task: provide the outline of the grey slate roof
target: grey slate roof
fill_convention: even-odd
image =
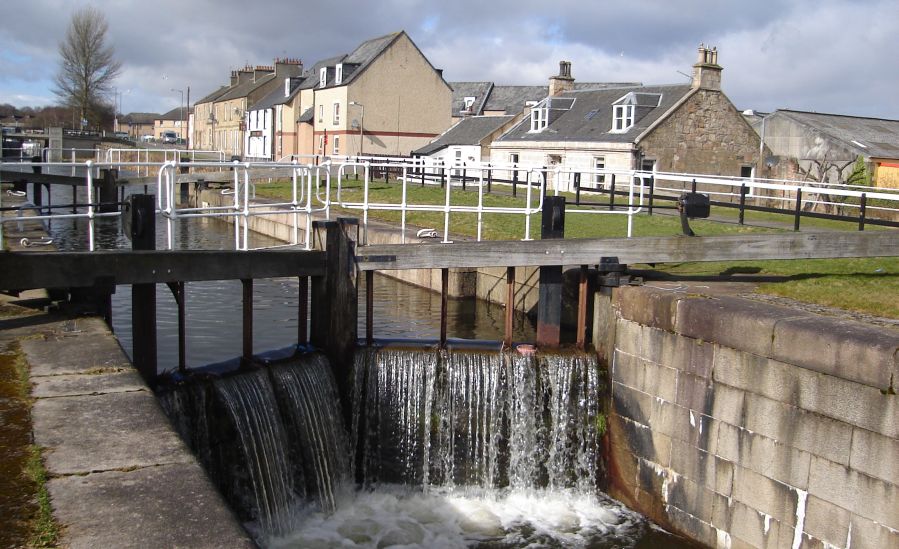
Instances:
[[[236,85],[229,88],[226,92],[216,99],[216,101],[226,101],[246,97],[253,91],[263,85],[272,81],[275,77],[275,73],[270,73],[261,77],[254,81],[250,80]]]
[[[216,100],[230,89],[230,85],[224,85],[206,96],[196,101],[195,101],[194,105],[210,102]]]
[[[460,117],[465,109],[464,98],[474,96],[475,100],[470,110],[464,114],[477,115],[482,114],[485,102],[491,91],[494,86],[492,82],[450,82],[449,84],[453,91],[452,96],[451,111],[453,117]]]
[[[314,107],[310,107],[301,114],[297,121],[301,123],[306,122],[312,122],[314,118]]]
[[[621,142],[634,142],[639,135],[662,116],[676,103],[691,92],[691,85],[680,85],[643,86],[610,88],[587,91],[574,91],[565,93],[551,99],[573,99],[570,109],[565,110],[563,104],[560,111],[550,110],[550,121],[547,127],[540,132],[530,133],[530,115],[496,141],[505,142],[526,141],[530,142],[553,141]],[[611,132],[613,116],[613,104],[632,91],[639,95],[634,124],[626,132]],[[659,97],[659,103],[657,107],[639,105],[651,97]],[[658,94],[643,96],[639,94]]]
[[[249,110],[262,110],[271,108],[277,105],[281,105],[285,104],[296,95],[299,89],[299,85],[305,80],[300,77],[292,77],[290,87],[290,95],[285,95],[283,86],[278,86],[265,96],[254,104]]]
[[[161,115],[157,115],[153,120],[165,120],[178,121],[182,120],[182,115],[185,120],[188,118],[188,114],[194,110],[191,107],[190,109],[183,107],[177,107]]]
[[[152,124],[155,120],[160,119],[160,114],[156,113],[140,113],[136,112],[134,113],[130,113],[122,117],[122,122],[129,124]]]
[[[341,55],[318,61],[308,72],[304,73],[305,79],[300,86],[301,90],[319,87],[320,81],[320,68],[328,67],[326,83],[325,88],[337,85],[335,81],[336,74],[334,68],[336,64],[343,63],[343,73],[341,86],[349,84],[356,76],[360,74],[385,50],[399,37],[404,33],[401,31],[364,41],[348,55]]]
[[[494,86],[484,107],[483,111],[501,111],[507,114],[519,114],[524,110],[528,101],[540,101],[548,96],[549,90],[548,86]],[[591,90],[635,86],[640,86],[640,83],[600,83],[586,82],[580,83],[574,82],[574,90]]]
[[[847,147],[856,151],[861,155],[869,157],[894,159],[899,158],[899,120],[870,118],[787,110],[777,110],[772,116],[781,116],[814,129],[834,139],[843,142]],[[852,141],[860,143],[865,147],[859,146]]]
[[[508,115],[506,116],[474,116],[465,118],[445,132],[430,144],[412,152],[412,154],[425,156],[454,145],[477,145],[486,137],[499,129],[505,124],[513,120],[514,116]]]

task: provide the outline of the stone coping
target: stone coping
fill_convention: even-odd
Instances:
[[[857,321],[825,316],[711,291],[708,286],[701,288],[666,282],[653,282],[646,285],[617,288],[612,301],[621,318],[704,341],[710,342],[873,387],[894,394],[899,384],[899,331]]]

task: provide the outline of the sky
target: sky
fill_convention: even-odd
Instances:
[[[543,85],[558,69],[560,59],[571,61],[574,79],[584,82],[686,83],[700,43],[718,47],[723,89],[737,108],[766,112],[787,109],[899,119],[899,0],[631,0],[626,2],[603,0],[508,1],[504,0],[433,2],[418,0],[103,0],[3,0],[0,12],[0,102],[22,107],[56,104],[51,82],[59,67],[58,45],[76,8],[90,3],[104,13],[109,25],[108,38],[124,68],[116,84],[122,112],[164,112],[179,106],[189,87],[191,102],[226,84],[231,70],[246,65],[271,65],[276,57],[300,58],[310,68],[317,60],[351,52],[361,41],[404,29],[434,66],[443,69],[447,81],[493,81],[499,84]]]

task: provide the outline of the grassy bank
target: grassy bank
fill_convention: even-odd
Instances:
[[[3,525],[0,529],[0,547],[55,547],[57,542],[57,528],[53,520],[46,485],[46,475],[41,458],[40,449],[31,443],[30,390],[28,367],[16,343],[0,344],[0,413],[5,423],[0,431],[0,514],[3,518]],[[21,315],[21,309],[7,305],[0,305],[0,318],[10,318]]]
[[[899,258],[885,258],[699,263],[656,265],[657,270],[677,276],[721,276],[753,274],[779,280],[759,284],[759,292],[890,318],[899,318]],[[737,224],[737,210],[728,208],[713,208],[711,216],[719,221],[695,220],[690,223],[697,234],[707,236],[764,232],[780,232],[792,229],[792,216],[758,212],[746,212],[746,225]],[[566,238],[622,237],[626,235],[627,217],[620,215],[577,213],[584,210],[573,206],[574,196],[568,194],[569,206],[566,211]],[[524,216],[507,214],[486,214],[483,218],[482,238],[490,240],[519,239],[525,236]],[[660,236],[680,234],[680,223],[677,216],[659,214],[634,217],[633,236]],[[403,198],[401,184],[378,181],[370,184],[369,201],[373,203],[399,204]],[[407,203],[441,205],[445,202],[445,190],[434,186],[413,185],[407,187]],[[477,215],[473,213],[451,214],[450,234],[474,238],[477,233]],[[413,212],[407,214],[407,223],[413,226],[434,228],[443,233],[443,214],[439,212]],[[518,197],[502,194],[484,194],[484,205],[490,207],[524,207],[525,188],[519,188]],[[857,229],[857,224],[820,219],[802,218],[802,228],[825,231]],[[289,201],[290,187],[286,181],[257,185],[257,196]],[[341,197],[344,202],[360,202],[364,199],[361,184],[350,180],[343,188]],[[476,206],[478,202],[477,192],[453,188],[453,204]],[[401,212],[371,210],[368,215],[373,219],[399,224]],[[531,238],[539,237],[540,213],[531,216]],[[361,217],[361,210],[342,210],[343,214]],[[593,196],[593,201],[606,201],[607,197]],[[538,204],[535,196],[531,205]]]

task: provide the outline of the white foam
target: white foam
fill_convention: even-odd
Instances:
[[[479,542],[492,541],[512,546],[545,545],[578,547],[602,540],[633,541],[640,535],[645,520],[613,500],[546,490],[503,492],[462,489],[452,491],[432,488],[428,494],[397,486],[382,486],[375,492],[362,491],[348,496],[339,502],[337,511],[330,515],[315,511],[308,511],[299,518],[299,527],[292,533],[269,541],[269,546],[275,548],[301,547],[312,548],[361,546],[374,547],[430,547],[463,548]]]

